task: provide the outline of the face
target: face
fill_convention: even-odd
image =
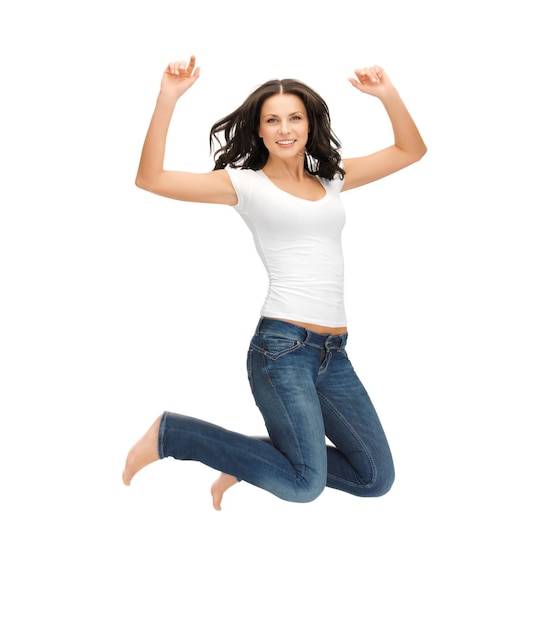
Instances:
[[[261,108],[259,134],[269,152],[269,157],[274,156],[285,158],[293,156],[304,155],[310,129],[306,109],[301,99],[293,94],[277,94],[266,99]]]

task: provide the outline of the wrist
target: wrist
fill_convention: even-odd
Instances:
[[[381,101],[384,104],[395,101],[400,99],[400,96],[396,88],[392,86],[390,86],[379,94],[376,95]]]
[[[179,98],[179,95],[164,90],[160,90],[157,99],[157,105],[163,106],[167,108],[169,107],[174,108]]]

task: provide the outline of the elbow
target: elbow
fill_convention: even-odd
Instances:
[[[135,185],[139,188],[146,191],[157,194],[160,194],[162,189],[164,189],[164,172],[161,170],[150,168],[142,168],[140,167],[137,172],[135,180]]]
[[[422,144],[418,149],[414,150],[412,154],[412,158],[411,162],[413,163],[417,162],[423,158],[427,152],[427,147],[423,142]]]
[[[423,142],[416,154],[416,156],[415,160],[418,161],[424,157],[427,152],[427,147],[424,142]]]
[[[139,188],[143,190],[150,191],[152,188],[152,184],[150,184],[149,180],[145,178],[145,177],[138,173],[135,179],[135,185]]]
[[[400,169],[416,163],[423,158],[427,151],[427,147],[424,142],[420,141],[405,147],[398,146],[400,158]]]

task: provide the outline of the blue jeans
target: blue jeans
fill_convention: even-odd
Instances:
[[[327,335],[314,333],[296,325],[268,318],[261,318],[249,347],[247,364],[250,385],[256,402],[264,418],[269,439],[250,437],[195,418],[163,412],[159,435],[159,456],[187,460],[196,460],[268,491],[282,499],[297,502],[308,502],[316,498],[326,486],[341,490],[357,496],[376,497],[388,492],[394,480],[394,467],[388,443],[373,404],[351,365],[345,350],[347,335]],[[334,444],[327,446],[325,436]]]

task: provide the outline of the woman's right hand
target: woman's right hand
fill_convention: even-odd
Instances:
[[[188,62],[183,60],[169,63],[163,75],[161,86],[161,92],[168,95],[171,95],[177,99],[183,95],[195,82],[200,77],[200,67],[195,67],[196,59],[193,54]]]

